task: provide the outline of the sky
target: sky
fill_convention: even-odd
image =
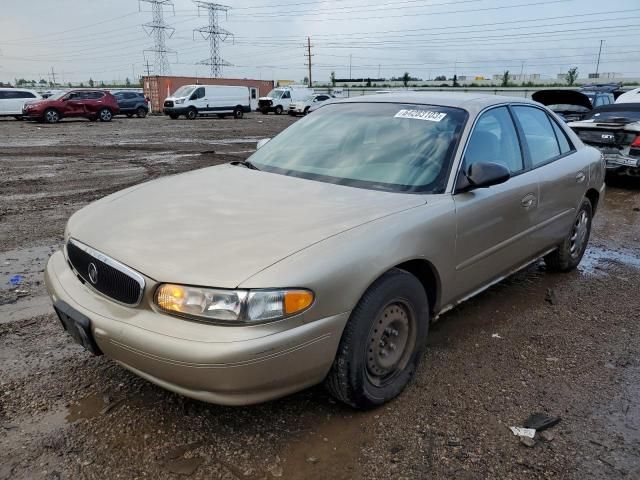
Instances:
[[[307,74],[307,37],[311,37],[313,81],[329,81],[332,70],[340,78],[372,78],[400,76],[405,72],[425,80],[440,75],[492,76],[508,70],[512,73],[539,74],[544,78],[553,78],[575,66],[582,77],[595,71],[600,41],[604,40],[599,71],[623,74],[627,78],[640,76],[640,0],[437,0],[233,0],[227,13],[221,13],[218,26],[234,34],[221,43],[222,58],[233,65],[223,68],[223,77],[301,81]],[[0,81],[12,82],[17,78],[49,80],[54,72],[58,82],[132,80],[145,73],[147,59],[154,74],[154,55],[143,50],[153,48],[154,40],[141,25],[152,21],[151,5],[135,0],[2,0],[0,19]],[[174,51],[169,57],[171,75],[208,76],[210,67],[197,63],[209,57],[209,42],[193,29],[207,25],[207,14],[191,0],[175,0],[164,7],[164,22],[173,28],[171,37],[166,37],[166,47]]]

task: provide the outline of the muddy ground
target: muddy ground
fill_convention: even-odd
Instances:
[[[320,386],[264,405],[238,408],[220,407],[182,398],[134,376],[104,357],[92,357],[64,334],[44,292],[42,272],[49,255],[60,246],[64,225],[70,214],[93,200],[130,185],[161,176],[247,157],[258,139],[272,135],[293,122],[292,118],[250,114],[242,121],[210,119],[172,121],[166,118],[118,119],[109,124],[69,121],[50,126],[11,120],[0,120],[0,479],[134,478],[265,479],[431,478],[444,479],[525,478],[640,479],[640,185],[626,182],[611,187],[595,221],[591,244],[579,271],[562,275],[546,273],[543,264],[534,265],[447,314],[431,327],[428,350],[415,382],[400,398],[375,411],[358,412],[334,402]],[[547,439],[527,448],[507,428],[521,425],[533,411],[562,417]]]

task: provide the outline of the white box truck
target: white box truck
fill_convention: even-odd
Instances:
[[[265,97],[260,97],[258,104],[258,109],[264,114],[271,112],[279,115],[289,110],[290,102],[295,102],[302,101],[309,97],[314,93],[313,89],[303,86],[292,85],[285,87],[278,87],[274,89]]]
[[[245,86],[199,85],[186,85],[177,89],[172,96],[166,98],[163,107],[163,112],[171,118],[176,119],[183,114],[188,119],[194,120],[198,115],[216,115],[221,118],[228,115],[232,115],[237,119],[242,118],[243,114],[251,111],[251,101],[249,88]]]

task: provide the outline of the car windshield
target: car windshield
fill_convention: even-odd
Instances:
[[[456,146],[467,117],[465,110],[439,106],[386,103],[344,103],[328,105],[289,127],[251,156],[249,160],[261,170],[314,180],[364,188],[392,191],[442,193],[445,188]]]
[[[267,96],[268,97],[276,99],[278,99],[282,96],[283,92],[284,91],[280,90],[275,89],[271,91],[270,91]]]
[[[185,97],[189,95],[194,90],[194,86],[182,86],[175,91],[173,95],[175,97]]]

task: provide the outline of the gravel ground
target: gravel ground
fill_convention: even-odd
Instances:
[[[240,121],[213,119],[171,121],[166,118],[116,119],[110,124],[70,121],[51,126],[8,120],[0,121],[0,422],[0,479],[134,478],[263,479],[433,478],[440,479],[531,478],[586,479],[640,478],[640,196],[638,183],[620,182],[610,187],[596,217],[591,244],[578,271],[563,275],[546,273],[543,264],[533,265],[443,316],[431,329],[426,356],[414,382],[401,397],[376,411],[356,412],[333,401],[320,387],[259,406],[232,408],[205,404],[169,393],[129,373],[106,358],[90,356],[64,334],[45,294],[42,273],[47,257],[60,246],[64,225],[70,214],[91,201],[127,186],[158,177],[247,157],[259,138],[271,136],[293,122],[293,118],[250,114]],[[507,428],[520,425],[534,411],[561,417],[546,439],[538,438],[533,447],[523,445]],[[21,275],[20,285],[11,285],[13,275]]]

